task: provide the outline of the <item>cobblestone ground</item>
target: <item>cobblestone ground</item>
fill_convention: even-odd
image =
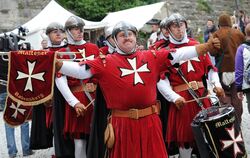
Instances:
[[[246,149],[248,154],[248,157],[250,158],[250,115],[248,112],[246,104],[246,101],[243,101],[243,112],[244,110],[242,117],[242,128],[243,136],[245,144]],[[4,125],[3,116],[3,112],[0,112],[0,153],[0,158],[8,158],[8,155],[6,141]],[[53,153],[53,148],[48,148],[50,149],[42,150],[38,150],[34,151],[34,154],[30,156],[25,157],[28,158],[50,158]],[[22,152],[21,148],[20,137],[20,128],[16,128],[15,135],[17,144],[18,152],[19,150],[17,157],[23,157],[21,152]]]

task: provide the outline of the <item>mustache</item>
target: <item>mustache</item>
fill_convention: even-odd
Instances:
[[[126,42],[130,42],[134,41],[130,39],[126,39],[125,38],[124,43]]]

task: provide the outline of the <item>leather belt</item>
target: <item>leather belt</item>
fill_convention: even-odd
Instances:
[[[203,82],[199,81],[192,81],[187,84],[183,84],[176,86],[173,87],[173,89],[175,92],[179,92],[187,90],[191,87],[193,90],[198,90],[200,88],[204,87]]]
[[[117,117],[125,117],[133,119],[137,119],[153,114],[159,114],[160,112],[160,103],[159,100],[156,104],[143,109],[135,109],[123,110],[119,110],[113,109],[112,112],[112,116]]]
[[[74,86],[70,87],[71,92],[84,92],[82,91],[90,92],[94,92],[95,91],[97,86],[95,85],[97,84],[94,84],[94,88],[91,88],[91,89],[86,86],[86,84],[89,84],[87,83],[85,84],[79,85],[78,86]]]

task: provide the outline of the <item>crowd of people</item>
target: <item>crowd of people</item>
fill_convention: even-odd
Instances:
[[[250,113],[250,79],[246,81],[246,68],[250,62],[250,25],[245,12],[241,11],[237,23],[230,15],[223,13],[219,16],[217,29],[214,19],[208,19],[204,33],[204,39],[205,43],[201,44],[194,39],[185,17],[177,12],[161,20],[153,19],[146,24],[152,25],[153,32],[148,42],[148,49],[142,50],[137,44],[138,31],[133,25],[123,21],[118,23],[114,26],[107,26],[104,31],[105,46],[101,48],[94,44],[85,41],[83,36],[85,23],[79,18],[75,16],[69,17],[64,26],[55,22],[48,25],[46,32],[48,39],[42,41],[42,49],[59,52],[57,56],[54,95],[50,101],[33,107],[31,134],[29,147],[23,143],[23,156],[33,154],[32,150],[43,149],[54,147],[54,157],[97,158],[105,157],[116,158],[120,157],[143,158],[149,158],[153,157],[160,158],[184,158],[199,157],[203,154],[199,152],[190,123],[199,112],[214,105],[209,96],[215,93],[221,105],[232,105],[235,110],[237,124],[241,124],[242,106],[242,101],[245,93],[248,101],[248,109]],[[18,150],[8,144],[9,156],[14,158]],[[10,135],[6,135],[7,142],[14,142],[10,139]],[[73,52],[70,54],[60,54],[60,52]],[[26,123],[20,128],[28,127]]]

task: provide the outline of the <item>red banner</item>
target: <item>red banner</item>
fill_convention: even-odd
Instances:
[[[3,117],[6,123],[11,126],[17,126],[23,124],[24,122],[29,120],[31,116],[32,110],[32,106],[25,106],[12,100],[11,98],[7,97],[6,102],[6,104],[4,112]]]
[[[9,58],[8,81],[7,89],[9,97],[16,102],[25,105],[37,105],[46,101],[52,98],[53,93],[54,81],[55,57],[54,52],[43,51],[41,50],[36,51],[32,50],[26,51],[15,51],[11,52]]]

